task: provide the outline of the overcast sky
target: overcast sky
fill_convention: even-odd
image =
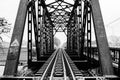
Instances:
[[[99,0],[100,2],[100,4],[101,8],[104,21],[106,27],[106,31],[108,36],[113,35],[120,36],[120,19],[119,21],[120,17],[120,8],[119,10],[120,6],[120,0]],[[18,7],[18,5],[20,0],[0,0],[0,17],[5,17],[11,24],[12,22],[12,27],[14,24],[14,23]],[[64,42],[65,40],[65,39],[63,35],[59,35],[59,37],[63,39]],[[71,1],[72,4],[72,1],[71,0],[67,0],[67,2]],[[52,0],[48,0],[46,1],[50,1]]]

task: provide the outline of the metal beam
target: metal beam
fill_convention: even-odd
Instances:
[[[73,7],[73,11],[72,9],[71,13],[68,23],[66,27],[70,24],[72,19],[74,15],[74,11],[77,7],[79,3],[79,0],[75,0],[74,6]]]
[[[119,75],[120,71],[120,50],[119,53],[119,57],[118,68],[118,75],[120,78],[120,73]]]
[[[98,0],[91,0],[92,12],[94,26],[95,34],[97,42],[97,44],[99,52],[99,57],[101,64],[103,75],[113,75],[113,70],[112,61],[108,45],[107,36],[106,35],[105,28],[101,12],[99,2]]]
[[[83,22],[80,24],[82,24],[81,27],[81,35],[80,36],[81,40],[80,43],[81,41],[80,48],[80,57],[82,58],[84,50],[85,43],[84,45],[85,40],[85,36],[86,24],[87,11],[87,4],[85,0],[84,4],[83,17]]]
[[[53,28],[54,26],[51,20],[50,16],[51,16],[49,12],[48,11],[46,6],[48,6],[44,3],[46,2],[43,0],[41,0],[41,4],[43,8],[43,10],[44,8],[46,12],[45,13],[49,20],[51,25],[52,25]]]
[[[2,75],[11,76],[15,76],[16,74],[19,61],[20,52],[21,46],[23,35],[25,24],[26,17],[27,11],[27,6],[28,0],[20,0],[19,8],[18,11],[15,23],[13,32],[9,48],[8,53],[8,54],[5,67],[4,74]]]
[[[32,47],[32,33],[33,29],[32,31],[33,23],[33,19],[32,15],[33,17],[32,12],[32,7],[28,7],[28,44],[27,42],[28,48],[27,46],[28,52],[28,58],[27,56],[28,60],[27,62],[28,64],[28,68],[30,68],[30,65],[32,61],[32,50],[33,52]],[[32,0],[27,0],[30,1]]]

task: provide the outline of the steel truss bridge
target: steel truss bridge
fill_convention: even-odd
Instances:
[[[55,0],[55,1],[48,4],[47,5],[46,0],[20,0],[20,2],[17,15],[11,40],[8,52],[4,73],[0,80],[105,80],[109,79],[118,80],[120,71],[119,61],[119,57],[120,49],[118,48],[113,48],[108,46],[108,42],[107,40],[105,28],[102,16],[100,7],[99,2],[98,0],[74,0],[72,4],[63,0]],[[21,47],[25,26],[26,28],[25,23],[27,23],[28,36],[27,53],[28,51],[27,57],[28,55],[27,62],[27,70],[21,74],[18,75],[18,71],[17,71],[19,63],[19,59],[21,52]],[[56,49],[54,49],[54,35],[58,32],[64,32],[67,38],[67,42],[66,47],[65,49],[60,48]],[[91,41],[91,32],[92,26],[94,29],[97,46],[93,48]],[[35,43],[35,53],[33,53],[33,40]]]

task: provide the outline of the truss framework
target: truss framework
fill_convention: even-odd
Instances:
[[[113,73],[112,63],[110,54],[106,35],[103,21],[102,17],[98,0],[75,0],[74,4],[72,4],[68,3],[63,0],[56,0],[55,2],[48,4],[45,3],[45,0],[21,0],[20,3],[14,29],[13,32],[9,49],[5,68],[4,75],[11,75],[15,76],[17,69],[19,61],[21,46],[25,24],[26,17],[28,11],[28,68],[31,68],[33,61],[34,56],[33,55],[33,49],[32,51],[33,45],[33,41],[32,34],[34,34],[35,38],[36,58],[36,62],[40,61],[41,57],[48,54],[49,52],[54,50],[54,35],[58,32],[63,32],[66,34],[67,38],[67,51],[70,53],[76,54],[81,57],[84,55],[88,56],[86,57],[91,57],[91,24],[92,20],[90,19],[93,19],[93,21],[95,32],[96,39],[99,52],[99,59],[101,63],[101,67],[102,69],[103,75],[112,75]],[[35,3],[38,3],[37,8]],[[86,55],[85,53],[86,50]]]

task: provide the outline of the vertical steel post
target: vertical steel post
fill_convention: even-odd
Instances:
[[[38,56],[39,58],[39,49],[40,49],[38,45],[38,26],[36,13],[36,8],[35,3],[36,2],[32,1],[32,6],[31,4],[32,12],[33,22],[34,28],[34,32],[35,40],[35,44],[36,50],[37,60],[39,60]]]
[[[78,48],[79,52],[78,50],[79,53],[78,53],[80,57],[81,55],[80,51],[81,47],[81,40],[82,40],[81,36],[83,36],[81,34],[82,30],[81,32],[82,28],[82,1],[79,1],[78,12],[78,32],[79,30],[78,35],[78,39],[79,37],[78,42],[79,46],[78,44],[79,48],[78,46],[79,50]]]
[[[89,2],[87,2],[87,55],[90,62],[91,56],[91,4],[90,6]]]
[[[81,45],[80,54],[81,56],[79,57],[82,57],[84,52],[84,50],[85,44],[84,46],[85,40],[85,35],[86,23],[87,11],[87,4],[85,0],[84,4],[83,17],[82,24],[81,37]]]
[[[13,32],[9,48],[8,53],[8,54],[5,67],[4,74],[2,75],[9,76],[15,76],[16,75],[19,62],[19,59],[21,47],[23,35],[25,24],[27,12],[27,6],[28,0],[20,0],[20,2],[18,10],[16,19]]]
[[[45,13],[46,13],[45,9],[43,9],[43,16],[42,23],[43,21],[42,25],[43,24],[42,28],[43,30],[43,34],[42,32],[43,35],[42,36],[43,40],[42,38],[43,44],[42,42],[43,50],[43,55],[47,54],[46,53],[46,34],[45,30],[46,32],[45,21],[46,17]]]
[[[32,61],[32,18],[33,20],[32,16],[33,18],[32,13],[32,4],[28,9],[28,68],[29,68]],[[28,0],[30,1],[32,0]]]
[[[99,1],[97,0],[91,0],[92,12],[94,26],[95,34],[97,42],[98,49],[99,53],[99,59],[100,61],[103,74],[104,75],[113,75],[114,74],[113,71],[112,61],[109,49],[108,44],[107,38],[104,25],[102,16],[100,8]]]
[[[42,22],[41,18],[42,20],[41,7],[41,0],[38,0],[38,42],[37,46],[38,50],[37,56],[37,60],[40,60],[41,50],[41,30]]]
[[[118,68],[118,75],[120,78],[120,49],[118,53],[119,57]]]

